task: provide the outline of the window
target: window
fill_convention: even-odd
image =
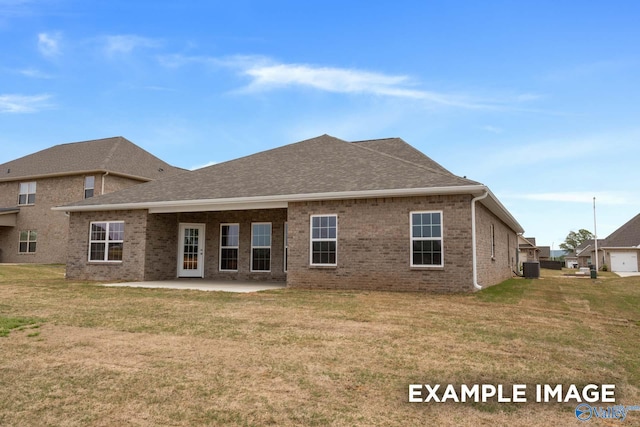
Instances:
[[[19,253],[36,253],[37,232],[32,230],[26,230],[20,232],[19,241]]]
[[[270,271],[271,247],[271,235],[272,227],[271,223],[252,223],[252,242],[251,265],[251,271]]]
[[[30,205],[35,204],[36,186],[36,182],[28,182],[24,183],[20,183],[19,192],[19,198],[18,205]]]
[[[286,274],[288,267],[288,222],[285,222],[284,225],[284,271]]]
[[[239,224],[221,224],[220,262],[220,271],[238,271],[238,259],[239,237]]]
[[[84,190],[84,197],[85,199],[90,198],[94,196],[94,191],[95,177],[93,176],[87,176],[85,177]]]
[[[490,230],[491,250],[491,258],[494,259],[495,259],[495,228],[493,224],[491,224],[490,226]]]
[[[123,259],[124,221],[115,221],[113,222],[92,222],[90,225],[89,261],[110,262],[121,262]]]
[[[411,212],[411,266],[422,267],[420,266],[439,267],[443,266],[442,229],[442,212]]]
[[[322,265],[333,266],[337,265],[337,215],[311,215],[311,265]]]

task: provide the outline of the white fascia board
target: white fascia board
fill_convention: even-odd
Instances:
[[[483,204],[504,222],[512,228],[518,234],[524,234],[524,229],[518,222],[510,213],[506,208],[488,188],[489,187],[485,187],[489,194],[489,197],[479,201]],[[526,241],[530,244],[532,243]]]

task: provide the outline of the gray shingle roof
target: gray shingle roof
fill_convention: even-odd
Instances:
[[[399,138],[381,141],[348,142],[326,135],[318,137],[174,176],[79,202],[71,206],[83,206],[197,200],[274,196],[374,190],[423,188],[482,185],[476,182],[453,175]]]
[[[124,175],[145,180],[157,179],[184,171],[169,164],[159,159],[121,136],[103,139],[58,145],[0,165],[0,181],[9,181],[28,178],[34,178],[55,175],[63,175],[88,172],[101,171]]]
[[[640,213],[616,230],[603,241],[602,245],[606,247],[640,247]]]

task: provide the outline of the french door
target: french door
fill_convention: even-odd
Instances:
[[[204,277],[204,256],[205,228],[205,224],[190,224],[182,223],[179,229],[180,236],[179,237],[178,276],[181,277]]]

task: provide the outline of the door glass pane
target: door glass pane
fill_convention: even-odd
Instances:
[[[183,270],[194,270],[198,269],[198,252],[199,230],[196,228],[185,228],[184,233],[183,252]]]

